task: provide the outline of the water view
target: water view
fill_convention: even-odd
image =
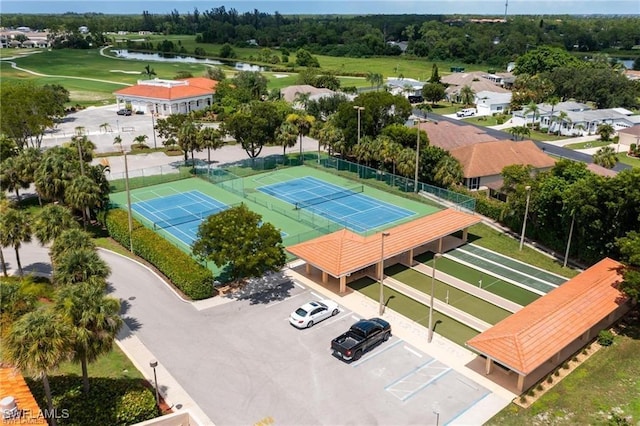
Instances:
[[[241,62],[218,60],[188,56],[169,54],[138,52],[130,52],[127,50],[114,50],[111,51],[119,58],[145,61],[162,62],[187,63],[192,63],[216,65],[223,65],[232,67],[239,71],[259,71],[261,72],[267,70],[266,67]]]

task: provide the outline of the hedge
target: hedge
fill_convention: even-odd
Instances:
[[[133,229],[132,236],[134,253],[150,263],[171,280],[174,285],[190,298],[196,300],[204,299],[213,296],[213,288],[214,278],[212,272],[187,254],[150,229],[146,228],[139,222],[133,219]],[[105,225],[110,236],[125,247],[129,247],[128,216],[126,211],[119,209],[112,209],[106,214]]]

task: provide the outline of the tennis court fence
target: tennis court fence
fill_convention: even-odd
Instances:
[[[245,195],[244,182],[242,177],[240,177],[225,169],[216,167],[217,168],[195,168],[195,175],[208,181],[224,189],[242,197],[246,196]]]

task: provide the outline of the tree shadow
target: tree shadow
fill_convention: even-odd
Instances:
[[[52,267],[50,263],[39,262],[35,262],[25,266],[23,266],[23,272],[26,276],[26,274],[31,274],[43,276],[51,276],[53,271]]]
[[[241,288],[230,294],[224,296],[236,300],[249,300],[250,304],[267,304],[274,301],[282,301],[289,297],[291,291],[294,287],[293,282],[281,272],[266,274],[262,277],[249,279]]]

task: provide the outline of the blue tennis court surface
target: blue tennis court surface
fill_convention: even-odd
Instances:
[[[199,191],[194,191],[156,198],[151,200],[132,203],[132,210],[154,224],[154,229],[164,229],[173,236],[190,247],[197,236],[198,227],[203,220],[210,216],[230,207]]]
[[[257,188],[259,191],[292,204],[294,208],[305,209],[357,232],[363,232],[413,216],[415,212],[407,210],[362,194],[364,187],[361,185],[350,188],[341,187],[316,178],[307,176]]]

